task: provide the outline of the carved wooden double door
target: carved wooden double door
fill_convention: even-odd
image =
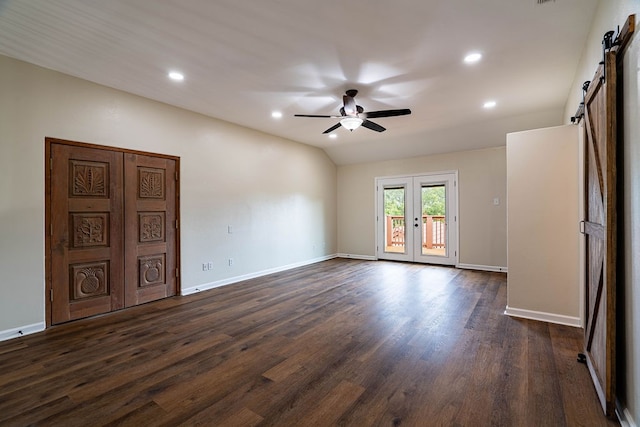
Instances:
[[[50,323],[55,324],[108,312],[175,295],[177,291],[177,215],[176,210],[177,158],[99,148],[85,144],[72,144],[47,138],[47,150],[50,156],[48,211],[49,232],[47,261]]]

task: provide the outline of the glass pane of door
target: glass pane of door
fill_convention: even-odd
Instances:
[[[384,188],[383,192],[384,208],[384,252],[391,253],[406,253],[405,226],[406,201],[405,187],[397,188]]]
[[[421,223],[421,254],[429,256],[438,256],[447,257],[446,206],[446,187],[443,183],[436,185],[421,185],[421,214],[422,218]]]

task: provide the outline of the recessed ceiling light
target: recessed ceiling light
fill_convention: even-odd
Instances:
[[[494,108],[497,104],[496,101],[490,100],[491,101],[487,101],[483,104],[483,108],[488,109]]]
[[[175,71],[171,71],[168,75],[169,78],[176,81],[180,81],[184,80],[184,76],[182,73]]]
[[[470,64],[478,62],[482,57],[482,54],[478,52],[471,52],[465,56],[464,61],[465,63]]]
[[[277,119],[282,118],[282,113],[278,111],[273,111],[271,114],[272,118],[273,118]]]
[[[335,139],[337,138],[337,134],[330,134],[329,137],[331,139]]]

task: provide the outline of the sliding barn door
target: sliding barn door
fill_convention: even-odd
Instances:
[[[58,144],[52,144],[50,170],[51,204],[50,209],[51,287],[49,296],[51,303],[51,320],[54,324],[120,309],[124,306],[123,225],[122,209],[123,171],[123,161],[121,153],[97,149]]]
[[[601,65],[585,96],[585,216],[586,285],[585,302],[586,306],[585,349],[588,367],[602,405],[608,416],[614,413],[615,391],[615,348],[616,290],[616,73],[616,53],[612,51],[605,54],[605,63]]]
[[[125,284],[126,294],[125,299],[127,307],[166,297],[176,295],[176,160],[137,154],[125,154]]]

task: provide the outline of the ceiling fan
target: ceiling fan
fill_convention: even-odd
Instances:
[[[341,119],[338,123],[324,131],[323,134],[327,134],[337,129],[342,126],[351,131],[355,130],[361,125],[366,128],[379,132],[387,130],[378,124],[367,119],[372,118],[379,118],[406,115],[411,114],[411,109],[405,109],[383,110],[378,111],[366,112],[360,105],[356,105],[355,98],[358,92],[356,89],[348,89],[343,97],[343,106],[339,109],[340,115],[315,115],[295,114],[294,117],[331,118],[337,118]]]

